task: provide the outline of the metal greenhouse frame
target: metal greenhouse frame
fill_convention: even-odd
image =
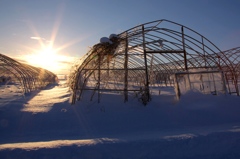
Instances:
[[[53,83],[57,81],[57,76],[53,73],[47,70],[42,68],[38,68],[27,64],[21,63],[5,55],[1,54],[0,55],[0,84],[5,84],[9,82],[12,82],[20,85],[23,93],[27,93],[37,89],[42,88],[51,83]]]
[[[228,87],[228,92],[231,94],[235,94],[239,95],[239,91],[240,91],[239,87],[240,73],[240,47],[235,47],[237,48],[228,49],[230,50],[223,51],[224,57],[221,57],[221,58],[230,60],[232,63],[232,68],[230,69],[234,69],[232,71],[228,70],[229,68],[227,67],[222,69],[224,70],[227,83]],[[219,56],[222,56],[222,54],[219,54]]]
[[[139,25],[123,32],[117,35],[118,36],[109,37],[109,42],[102,42],[95,45],[89,51],[73,68],[70,75],[69,85],[72,91],[72,104],[81,99],[84,91],[92,91],[91,99],[97,93],[99,103],[101,92],[110,91],[121,92],[124,96],[124,101],[128,101],[128,96],[131,91],[140,94],[141,101],[145,104],[150,101],[150,90],[153,85],[159,86],[160,83],[171,84],[174,82],[170,77],[172,75],[179,72],[190,72],[195,69],[204,69],[207,71],[221,71],[225,70],[231,74],[235,74],[235,67],[225,54],[209,40],[197,32],[183,25],[167,20],[158,20],[155,21]],[[233,80],[234,86],[237,81]]]

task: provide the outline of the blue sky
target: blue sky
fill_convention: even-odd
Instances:
[[[40,50],[51,43],[54,49],[59,48],[58,53],[65,56],[80,57],[86,53],[89,47],[99,42],[100,37],[108,36],[112,33],[119,33],[140,24],[156,20],[165,19],[173,21],[187,26],[203,35],[211,41],[223,51],[229,49],[240,46],[240,23],[239,19],[240,11],[240,0],[149,0],[94,0],[5,0],[0,0],[0,53],[13,57],[16,57],[30,54],[37,50]]]

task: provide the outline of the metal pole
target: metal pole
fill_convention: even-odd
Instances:
[[[206,55],[205,51],[205,47],[203,37],[202,35],[202,46],[204,57],[204,63],[206,68],[206,56],[205,53]]]
[[[221,76],[223,83],[223,87],[224,93],[225,95],[227,91],[226,84],[226,83],[223,71],[221,71]]]
[[[176,86],[176,90],[175,88],[177,100],[179,100],[181,95],[180,91],[177,77],[178,77],[177,74],[174,74],[174,79]]]
[[[228,93],[231,94],[231,89],[230,88],[229,81],[227,73],[225,73],[225,76],[228,87]]]
[[[124,102],[128,101],[128,38],[126,38],[125,45],[125,58],[124,67],[125,71],[124,86]]]
[[[145,76],[146,80],[145,83],[146,81],[145,86],[145,91],[147,99],[148,102],[150,100],[149,87],[149,79],[148,72],[147,59],[145,41],[144,24],[143,26],[142,24],[142,29],[143,43],[144,58],[145,68]]]
[[[187,71],[188,70],[187,57],[185,47],[184,33],[184,29],[182,25],[181,29],[182,33],[182,41],[184,56],[185,70]]]
[[[98,54],[98,84],[97,82],[98,86],[98,103],[100,103],[100,68],[101,70],[100,66],[101,58],[99,51]]]
[[[235,69],[234,68],[234,72],[235,72],[233,76],[234,76],[234,80],[233,78],[234,81],[234,84],[237,96],[239,96],[238,82],[238,80]]]
[[[182,34],[182,41],[184,56],[184,57],[185,70],[188,72],[188,68],[187,57],[185,47],[184,31],[183,25],[181,28]],[[189,74],[188,73],[187,78],[188,76],[189,86],[191,90],[191,84]]]

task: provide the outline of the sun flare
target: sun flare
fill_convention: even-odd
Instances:
[[[50,48],[45,48],[43,49],[35,52],[26,56],[25,60],[30,64],[35,66],[50,70],[55,72],[61,69],[59,61],[60,61],[65,58],[63,57],[57,53],[54,49]]]
[[[26,45],[20,45],[27,51],[24,51],[24,55],[20,55],[19,59],[20,59],[31,65],[36,67],[40,67],[48,70],[54,73],[59,74],[68,74],[73,62],[75,61],[77,57],[69,56],[70,53],[67,51],[65,49],[81,41],[82,37],[81,38],[73,39],[60,45],[61,46],[54,45],[56,40],[59,40],[55,37],[57,37],[58,31],[61,23],[62,15],[62,8],[60,7],[58,11],[59,11],[56,18],[54,23],[53,28],[51,35],[47,38],[42,36],[38,31],[35,26],[31,23],[29,23],[30,30],[33,32],[33,36],[30,37],[31,40],[35,40],[38,44],[39,45],[32,44],[34,45]]]

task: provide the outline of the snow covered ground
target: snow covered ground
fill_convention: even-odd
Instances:
[[[84,95],[85,98],[74,105],[69,104],[70,93],[63,80],[61,83],[48,86],[46,89],[34,92],[23,96],[18,86],[14,85],[0,85],[0,159],[24,158],[45,159],[61,158],[76,159],[80,158],[89,159],[102,158],[106,159],[133,158],[151,158],[186,159],[190,158],[199,159],[224,159],[228,158],[235,159],[240,158],[240,98],[236,96],[224,95],[204,95],[200,93],[191,91],[186,93],[178,102],[175,98],[174,88],[169,87],[161,88],[161,95],[158,94],[158,90],[153,93],[151,102],[147,106],[143,106],[135,96],[130,96],[128,102],[124,103],[123,98],[121,94],[107,93],[101,95],[101,101],[97,104],[97,94],[91,102],[86,92]]]

